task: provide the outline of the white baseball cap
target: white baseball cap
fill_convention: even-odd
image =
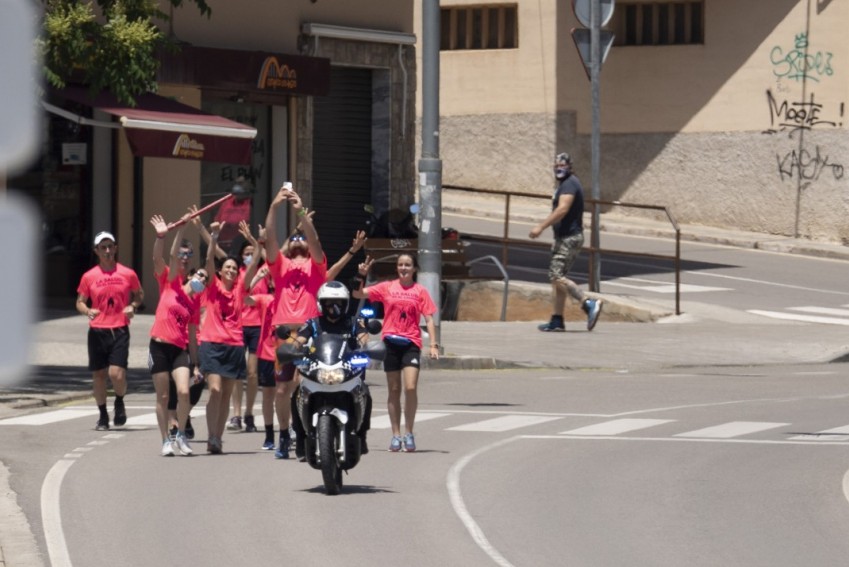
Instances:
[[[114,235],[109,232],[105,231],[100,231],[94,238],[94,246],[98,245],[104,240],[109,239],[116,243]]]

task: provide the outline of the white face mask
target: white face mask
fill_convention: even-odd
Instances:
[[[189,283],[191,288],[194,293],[202,293],[205,288],[205,284],[200,280],[196,278],[192,278]]]
[[[568,168],[564,167],[556,167],[554,170],[555,176],[556,178],[561,180],[566,178],[569,172]]]
[[[245,266],[249,266],[252,262],[253,256],[250,254],[249,254],[243,257],[243,263]]]

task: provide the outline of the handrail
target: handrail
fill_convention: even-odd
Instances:
[[[680,226],[674,218],[668,208],[663,206],[590,199],[585,198],[584,202],[592,207],[593,213],[601,206],[630,208],[648,210],[663,211],[672,226],[675,233],[675,254],[672,256],[648,253],[596,248],[591,246],[582,248],[590,255],[589,284],[591,289],[601,289],[594,280],[595,264],[603,253],[659,259],[672,261],[675,273],[675,312],[677,316],[681,314],[680,306],[681,236]],[[502,264],[508,267],[508,244],[520,244],[524,246],[550,247],[546,244],[517,239],[509,238],[509,223],[512,197],[519,197],[550,200],[551,196],[525,192],[501,191],[451,185],[443,185],[443,189],[500,196],[505,198],[503,235],[499,237],[475,234],[470,234],[474,239],[502,243]],[[595,230],[594,221],[600,215],[592,214],[590,224],[591,231]]]

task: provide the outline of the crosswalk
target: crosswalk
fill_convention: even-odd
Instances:
[[[849,424],[828,425],[810,430],[785,422],[759,421],[732,421],[709,423],[672,419],[601,416],[594,417],[576,414],[556,414],[427,410],[417,412],[416,423],[419,431],[435,427],[450,432],[538,434],[542,428],[547,436],[577,439],[631,439],[664,438],[672,440],[758,440],[766,442],[813,443],[825,444],[830,443],[849,444]],[[98,414],[97,409],[89,406],[79,406],[8,418],[0,420],[0,428],[11,426],[44,426],[77,420],[93,420]],[[128,406],[130,415],[123,429],[149,429],[157,427],[156,415],[153,406]],[[389,430],[390,426],[388,414],[376,409],[371,422],[371,430]],[[192,420],[203,424],[204,409],[199,406],[192,411]],[[563,424],[579,420],[583,425],[569,428]]]
[[[785,311],[756,310],[758,309],[747,310],[748,313],[781,320],[826,324],[849,326],[849,303],[836,308],[814,306],[795,306],[787,307]]]

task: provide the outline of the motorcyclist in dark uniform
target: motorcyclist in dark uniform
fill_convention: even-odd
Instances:
[[[320,316],[309,320],[300,327],[295,341],[305,346],[311,339],[325,333],[339,335],[346,338],[350,349],[355,350],[365,345],[368,339],[368,332],[362,319],[357,317],[347,315],[350,299],[350,293],[345,285],[337,281],[331,281],[322,285],[317,294],[317,302]],[[297,408],[297,400],[298,392],[292,396],[292,426],[296,434],[295,453],[300,462],[305,460],[304,436],[305,432]],[[370,418],[372,407],[372,400],[366,384],[366,408],[362,426],[357,433],[361,440],[361,454],[367,454],[366,434],[370,426]]]

